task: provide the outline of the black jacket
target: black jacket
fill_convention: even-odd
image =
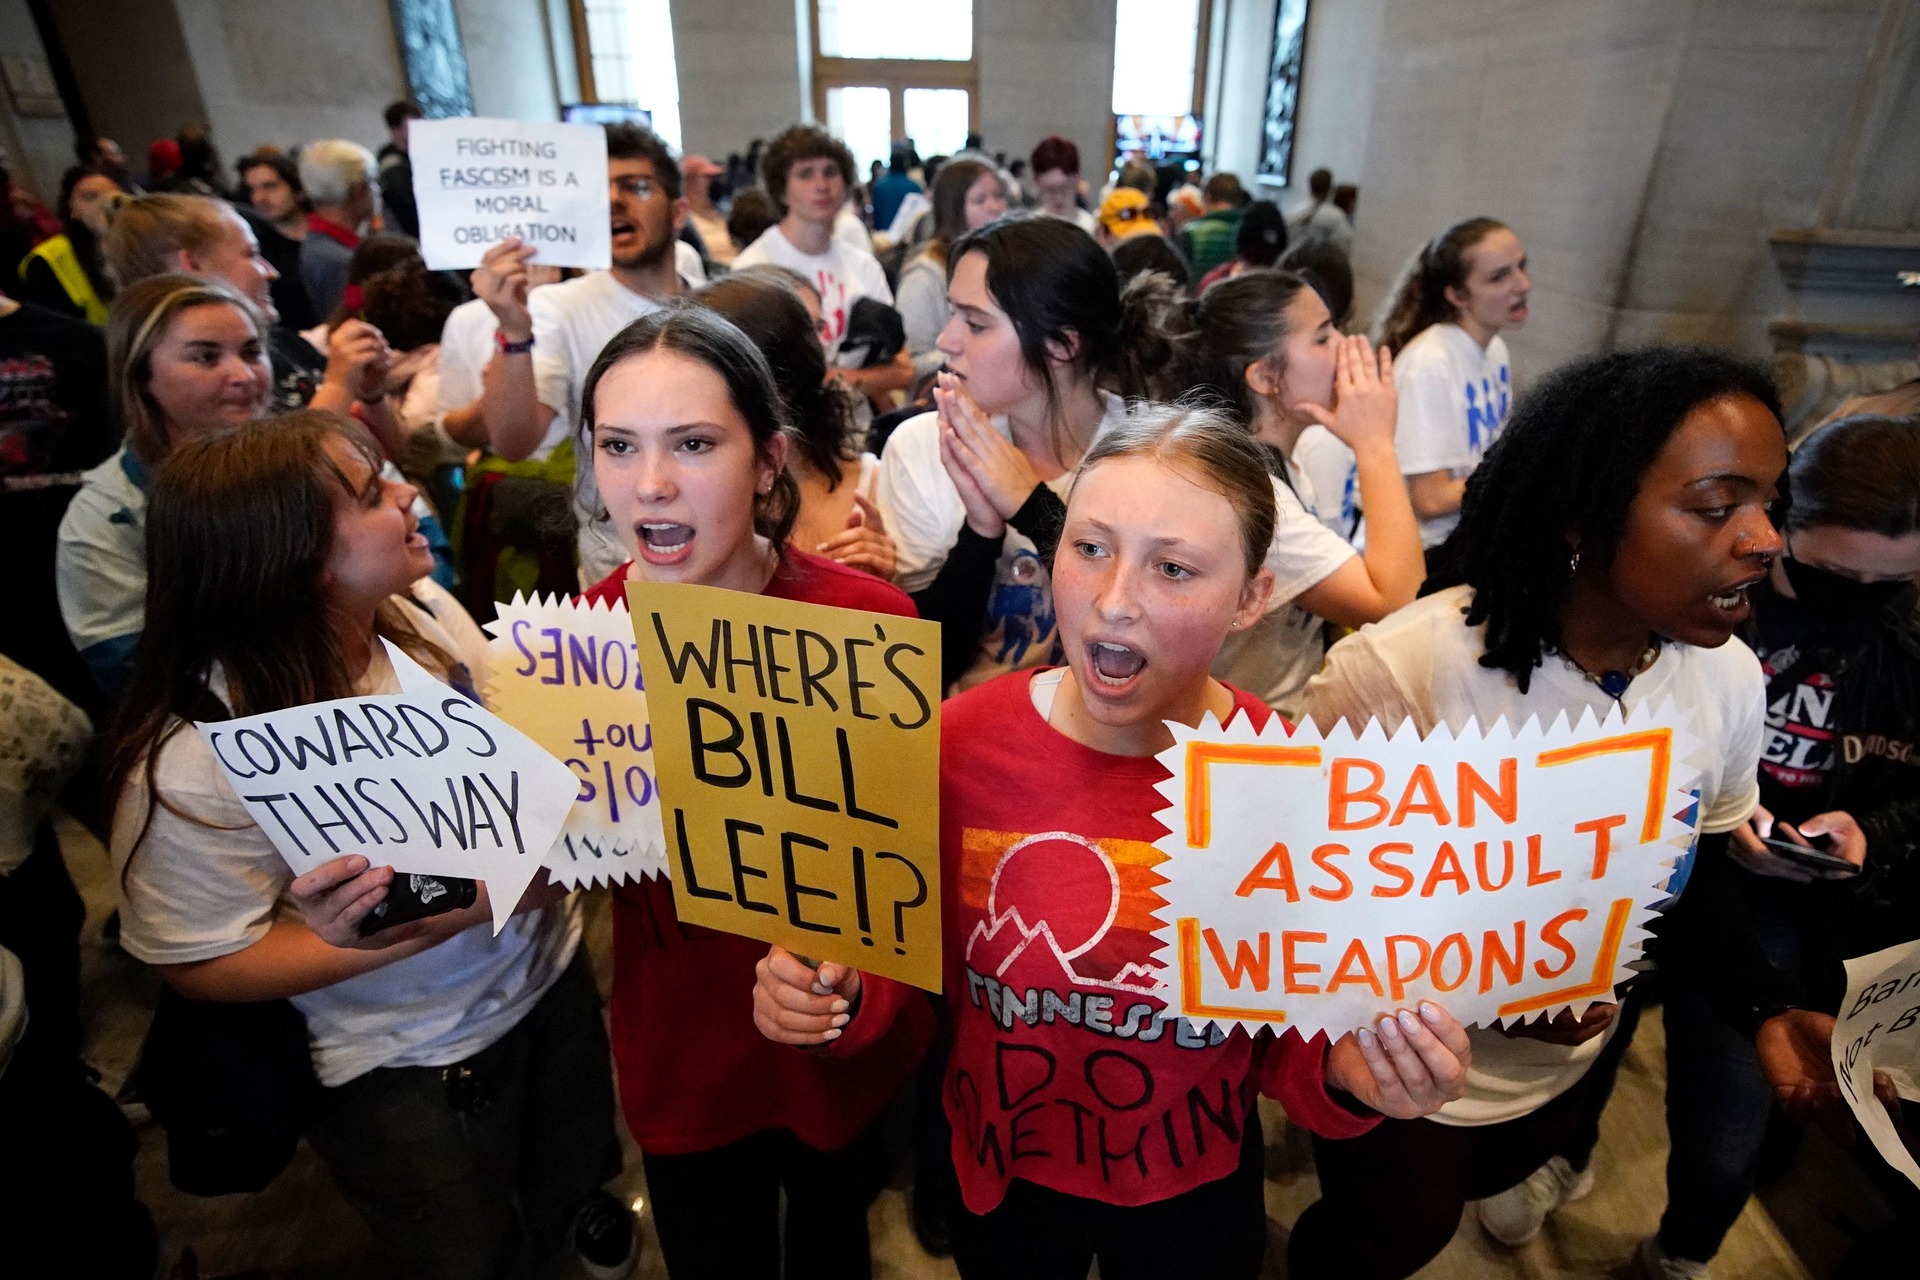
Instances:
[[[1808,669],[1822,672],[1832,679],[1834,756],[1824,795],[1800,801],[1807,812],[1780,816],[1799,818],[1837,809],[1853,816],[1867,836],[1867,861],[1861,874],[1850,879],[1799,883],[1752,875],[1725,858],[1704,859],[1666,931],[1676,970],[1701,985],[1721,1016],[1750,1035],[1766,1017],[1789,1007],[1835,1010],[1845,991],[1844,960],[1920,936],[1920,596],[1910,590],[1897,600],[1870,630],[1849,635],[1815,629],[1800,639]],[[1770,664],[1780,675],[1769,690],[1770,703],[1785,693],[1801,658],[1774,647]],[[1757,588],[1755,648],[1765,648],[1767,610],[1795,607]],[[1782,936],[1791,955],[1782,962]]]

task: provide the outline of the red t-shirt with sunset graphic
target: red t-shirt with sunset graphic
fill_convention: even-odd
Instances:
[[[1356,1135],[1375,1124],[1329,1098],[1323,1080],[1324,1041],[1194,1031],[1167,1010],[1159,989],[1166,966],[1152,933],[1164,902],[1158,894],[1163,768],[1156,759],[1108,755],[1076,743],[1050,726],[1031,701],[1034,671],[1011,673],[942,704],[941,815],[946,993],[955,1031],[942,1097],[953,1128],[952,1154],[967,1209],[990,1212],[1015,1177],[1065,1193],[1125,1206],[1167,1199],[1234,1172],[1257,1093],[1275,1097],[1295,1121],[1330,1138]],[[868,976],[860,1009],[835,1050],[847,1054],[883,1035],[895,1014],[921,997],[910,988]],[[1269,710],[1236,692],[1237,710],[1263,724]]]

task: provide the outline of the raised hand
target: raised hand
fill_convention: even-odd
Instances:
[[[387,377],[392,364],[392,354],[384,336],[379,329],[363,320],[348,319],[332,331],[328,343],[328,359],[323,381],[343,390],[348,398],[370,404],[385,399]]]
[[[1040,478],[1026,455],[998,431],[959,379],[944,371],[936,376],[934,395],[940,416],[943,444],[951,433],[954,463],[966,471],[978,492],[992,504],[1003,521],[1010,518],[1027,500]]]
[[[890,582],[896,564],[896,548],[879,509],[864,497],[854,494],[854,506],[844,530],[815,548],[815,553],[850,567],[858,568]]]
[[[1005,518],[991,498],[984,491],[966,462],[962,460],[956,433],[943,417],[939,425],[940,454],[943,464],[963,503],[968,527],[983,537],[996,538],[1003,536],[1006,527]]]
[[[1471,1046],[1465,1031],[1453,1016],[1434,1002],[1422,1002],[1417,1013],[1405,1010],[1379,1018],[1373,1029],[1365,1028],[1342,1037],[1329,1048],[1325,1071],[1327,1084],[1343,1089],[1366,1106],[1393,1118],[1412,1119],[1431,1114],[1448,1102],[1463,1097],[1467,1069],[1471,1063]]]
[[[1392,443],[1397,419],[1397,395],[1392,376],[1392,356],[1386,348],[1375,352],[1366,336],[1356,335],[1340,340],[1336,361],[1334,405],[1329,408],[1302,401],[1294,406],[1296,412],[1323,426],[1357,453],[1366,447]]]
[[[532,335],[532,324],[527,305],[528,293],[533,284],[529,263],[537,250],[511,238],[497,243],[485,252],[481,265],[470,275],[470,284],[475,294],[483,300],[496,317],[501,334],[510,342],[522,342]]]

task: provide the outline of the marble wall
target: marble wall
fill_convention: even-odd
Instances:
[[[1451,221],[1483,213],[1511,222],[1531,251],[1536,294],[1532,322],[1511,340],[1522,379],[1582,351],[1655,339],[1715,341],[1759,355],[1769,350],[1769,324],[1788,299],[1767,238],[1772,227],[1813,225],[1834,179],[1833,163],[1853,138],[1858,161],[1835,213],[1855,225],[1914,229],[1920,198],[1920,55],[1915,55],[1920,6],[1905,0],[1311,0],[1295,179],[1322,163],[1361,187],[1354,266],[1360,314],[1371,314],[1412,252]],[[1237,47],[1216,62],[1216,166],[1252,172],[1266,53]],[[1271,27],[1273,0],[1216,0],[1216,22],[1250,43]],[[1877,59],[1886,99],[1860,129],[1861,95]]]
[[[409,92],[388,0],[329,0],[325,6],[302,12],[271,0],[52,0],[56,21],[97,128],[122,142],[136,171],[143,169],[145,144],[189,124],[205,125],[227,161],[268,142],[286,147],[323,137],[345,137],[376,149],[388,140],[381,111]],[[477,112],[525,119],[556,118],[563,89],[556,63],[572,64],[571,46],[556,50],[549,6],[562,0],[455,0]]]

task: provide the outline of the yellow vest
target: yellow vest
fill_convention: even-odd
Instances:
[[[40,258],[46,262],[74,304],[80,307],[89,323],[103,326],[108,316],[108,305],[98,297],[67,235],[61,234],[53,237],[36,247],[20,264],[19,274],[24,280],[29,265],[34,258]]]

